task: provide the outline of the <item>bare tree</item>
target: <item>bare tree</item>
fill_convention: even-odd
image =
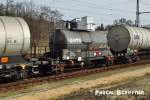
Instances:
[[[124,18],[120,18],[122,19],[118,19],[114,20],[114,25],[128,25],[133,26],[134,25],[132,21],[133,20],[128,20]]]
[[[104,25],[105,24],[102,24],[95,29],[99,31],[104,31],[105,30]]]
[[[5,15],[8,16],[10,15],[11,9],[14,5],[13,3],[15,2],[12,0],[6,0],[5,11]]]
[[[30,0],[31,2],[26,1],[20,2],[15,2],[12,0],[6,0],[6,2],[0,4],[0,15],[12,16],[23,17],[26,21],[28,24],[30,28],[31,34],[31,41],[32,47],[37,46],[49,46],[49,32],[50,34],[52,30],[50,29],[54,29],[55,26],[60,27],[61,25],[59,24],[63,23],[62,18],[63,15],[57,10],[52,10],[49,6],[35,5],[33,1],[31,0]]]
[[[5,7],[4,9],[4,4],[0,4],[0,16],[3,16],[4,15],[4,11]]]

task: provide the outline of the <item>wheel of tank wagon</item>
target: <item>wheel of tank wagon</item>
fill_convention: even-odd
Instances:
[[[107,67],[108,66],[112,66],[113,64],[113,60],[109,60],[108,63]]]
[[[16,71],[15,75],[15,79],[18,80],[22,79],[21,78],[21,77],[20,73]]]
[[[111,63],[111,67],[114,63],[114,60],[112,58]]]
[[[28,75],[27,71],[28,70],[22,69],[18,67],[15,72],[15,79],[18,80],[27,78]]]
[[[82,62],[84,61],[80,62],[80,65],[81,69],[84,69],[84,62]]]
[[[102,64],[102,67],[106,67],[109,66],[109,62],[105,56],[104,64]]]
[[[136,58],[136,61],[140,61],[140,57],[138,55]]]
[[[21,78],[24,79],[28,77],[28,73],[26,69],[22,69],[21,72]]]
[[[57,65],[55,65],[51,67],[52,69],[52,73],[54,74],[58,74],[58,69]]]
[[[129,57],[128,59],[127,57],[128,63],[132,63],[133,62],[131,57]]]
[[[111,62],[110,60],[106,62],[106,65],[107,67],[112,65],[112,60]]]
[[[64,73],[64,68],[66,67],[62,64],[60,67],[59,65],[60,73]]]
[[[21,79],[20,70],[20,68],[18,66],[15,71],[15,76],[13,77],[17,80]]]

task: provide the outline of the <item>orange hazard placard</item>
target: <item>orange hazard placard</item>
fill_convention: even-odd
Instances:
[[[3,63],[7,63],[8,61],[8,57],[1,57],[1,62]]]

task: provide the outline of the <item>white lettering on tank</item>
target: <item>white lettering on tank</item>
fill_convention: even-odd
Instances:
[[[71,43],[81,43],[82,42],[81,39],[77,38],[70,38],[69,41]]]

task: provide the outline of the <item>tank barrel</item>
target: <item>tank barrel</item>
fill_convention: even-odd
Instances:
[[[24,19],[18,17],[14,17],[0,16],[0,35],[1,33],[0,39],[1,43],[0,41],[0,53],[1,55],[8,54],[21,54],[27,52],[30,48],[30,31],[28,26]]]
[[[150,31],[148,29],[136,27],[130,26],[125,26],[119,25],[121,26],[115,26],[110,29],[107,35],[108,44],[112,51],[113,50],[115,52],[120,52],[126,50],[128,49],[126,48],[135,49],[145,49],[150,48]]]

